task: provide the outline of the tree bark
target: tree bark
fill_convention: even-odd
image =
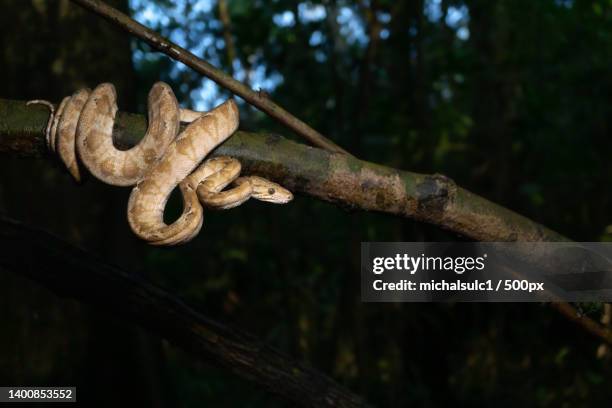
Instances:
[[[250,335],[233,328],[222,325],[202,315],[177,298],[139,277],[98,260],[95,256],[69,244],[43,231],[32,229],[4,217],[0,217],[0,269],[28,276],[61,296],[73,298],[97,308],[118,318],[134,322],[158,334],[196,356],[213,362],[247,380],[255,383],[299,406],[310,407],[358,407],[366,405],[364,401],[314,369],[295,361]]]
[[[243,163],[244,173],[261,175],[281,183],[292,191],[301,192],[348,209],[375,211],[431,223],[478,241],[567,241],[564,236],[458,186],[448,177],[438,174],[428,175],[399,170],[357,159],[349,156],[299,144],[277,135],[251,133],[238,131],[212,154],[234,156]],[[25,102],[0,99],[0,153],[9,153],[24,156],[44,156],[46,152],[43,134],[48,118],[48,110],[40,106],[25,106]],[[115,143],[119,146],[128,147],[137,143],[145,132],[146,126],[144,116],[124,113],[119,113],[114,132]]]

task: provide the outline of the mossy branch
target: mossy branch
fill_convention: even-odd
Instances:
[[[297,143],[276,135],[251,133],[239,131],[215,151],[213,155],[227,155],[238,158],[243,164],[245,173],[261,175],[279,182],[293,191],[310,195],[346,208],[381,212],[435,224],[441,227],[478,241],[562,241],[568,239],[561,235],[512,211],[491,202],[458,186],[448,177],[441,175],[428,175],[399,170]],[[48,118],[48,110],[41,106],[26,106],[24,102],[0,99],[0,151],[25,156],[43,156],[48,154],[44,142],[43,132]],[[127,147],[135,145],[145,133],[146,123],[144,116],[124,113],[119,113],[113,135],[117,145]]]

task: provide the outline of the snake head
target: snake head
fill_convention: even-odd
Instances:
[[[285,204],[293,200],[293,194],[288,190],[278,184],[263,178],[255,176],[248,177],[253,189],[252,197],[258,200],[278,204]]]

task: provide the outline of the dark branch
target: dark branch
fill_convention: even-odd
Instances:
[[[159,335],[196,356],[213,362],[247,380],[255,383],[299,406],[316,407],[358,407],[366,405],[362,399],[345,389],[323,374],[286,356],[252,336],[233,328],[222,325],[202,315],[177,298],[141,278],[98,260],[91,254],[77,248],[43,231],[32,229],[4,217],[0,217],[0,269],[28,276],[62,296],[73,298],[96,307],[103,311],[137,324]]]

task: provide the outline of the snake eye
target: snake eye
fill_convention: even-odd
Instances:
[[[273,188],[269,188],[268,191],[269,195],[273,195],[275,193],[275,189]]]

